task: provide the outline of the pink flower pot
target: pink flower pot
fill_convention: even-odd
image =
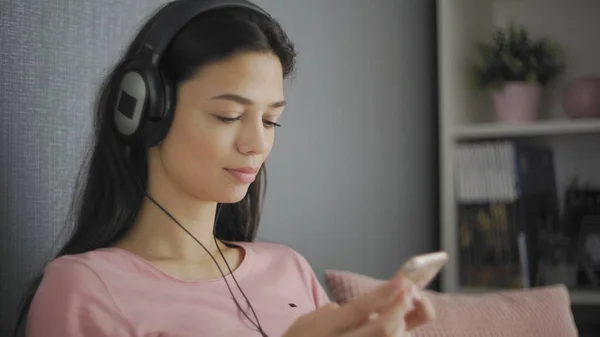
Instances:
[[[600,76],[587,76],[575,79],[565,86],[563,94],[563,109],[568,116],[572,118],[589,118],[600,117]]]
[[[501,90],[492,92],[492,98],[496,114],[497,120],[504,123],[517,123],[530,122],[538,119],[539,115],[543,91],[542,86],[535,84],[530,84],[522,82],[506,82]]]

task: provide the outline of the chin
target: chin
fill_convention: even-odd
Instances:
[[[248,191],[248,186],[237,186],[232,188],[231,188],[225,193],[220,194],[218,199],[217,197],[217,199],[219,203],[237,203],[241,201],[246,195]]]

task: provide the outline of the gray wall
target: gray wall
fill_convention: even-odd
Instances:
[[[283,22],[299,51],[297,76],[290,84],[285,97],[291,102],[282,119],[283,127],[277,131],[274,150],[268,162],[269,183],[264,219],[259,236],[268,240],[286,243],[306,256],[320,276],[324,268],[347,269],[378,277],[388,277],[410,255],[435,249],[437,245],[436,209],[435,118],[435,70],[434,1],[414,0],[349,0],[341,1],[305,0],[299,1],[257,0]]]
[[[434,249],[436,244],[436,206],[434,54],[434,0],[412,0],[256,0],[283,23],[299,51],[297,76],[289,85],[286,93],[289,103],[269,165],[269,188],[260,238],[287,244],[305,255],[320,276],[325,268],[345,269],[385,278],[409,255]],[[140,19],[150,12],[161,0],[93,1],[0,0],[0,332],[7,334],[15,319],[15,307],[24,286],[50,255],[64,220],[83,144],[88,135],[94,94],[105,68],[114,60]]]

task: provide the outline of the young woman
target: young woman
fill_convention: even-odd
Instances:
[[[21,316],[27,336],[95,337],[114,336],[284,336],[288,337],[363,336],[398,336],[433,319],[433,308],[400,275],[361,299],[343,305],[331,304],[307,261],[293,249],[277,244],[255,242],[265,181],[265,162],[273,145],[275,132],[285,105],[283,81],[293,70],[295,55],[294,47],[276,20],[248,2],[226,1],[230,6],[212,6],[223,0],[179,0],[162,8],[144,25],[101,89],[96,108],[94,142],[75,203],[75,228],[69,240],[33,286]],[[139,143],[125,136],[123,121],[115,115],[138,104],[119,95],[125,66],[139,49],[147,47],[151,28],[155,33],[176,21],[159,19],[165,12],[174,8],[184,14],[192,1],[215,7],[194,17],[171,39],[158,65],[164,81],[174,88],[170,102],[163,102],[164,108],[146,107],[149,125],[162,118],[167,124],[148,130]],[[134,118],[139,111],[133,109],[129,117]]]

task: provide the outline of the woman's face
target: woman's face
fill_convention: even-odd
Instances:
[[[225,60],[205,66],[199,71],[197,76],[182,84],[178,89],[174,120],[166,137],[162,143],[151,149],[151,172],[155,171],[152,165],[158,165],[163,177],[174,187],[187,193],[200,200],[227,203],[238,202],[246,195],[248,188],[271,151],[274,141],[275,125],[280,117],[285,104],[283,90],[283,76],[281,64],[277,56],[270,53],[253,53],[240,54]]]

